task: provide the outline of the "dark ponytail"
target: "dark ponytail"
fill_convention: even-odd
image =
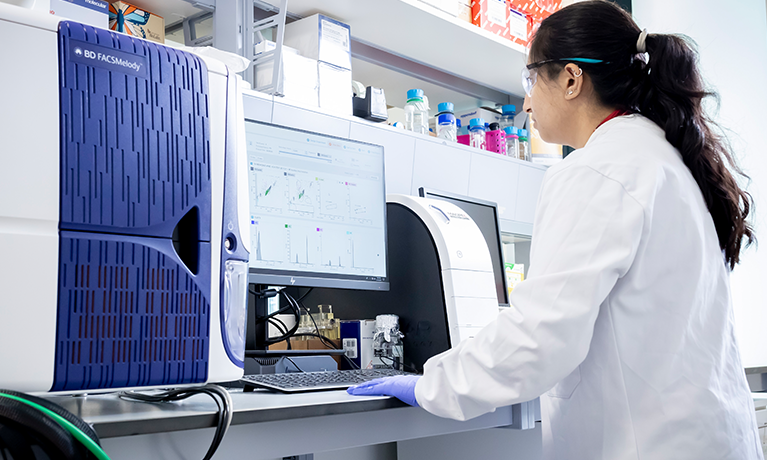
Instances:
[[[544,20],[534,38],[531,47],[531,62],[572,57],[599,59],[605,62],[596,64],[576,63],[587,72],[601,102],[608,107],[640,113],[664,129],[666,139],[678,150],[701,190],[717,231],[720,246],[730,267],[738,263],[743,240],[748,244],[755,240],[753,228],[746,220],[753,205],[750,194],[740,188],[731,170],[742,177],[746,177],[736,164],[725,139],[714,131],[716,124],[705,114],[702,104],[704,98],[717,95],[706,90],[698,68],[698,56],[689,39],[674,35],[649,34],[645,41],[648,59],[637,51],[637,42],[641,32],[629,14],[614,4],[600,0],[578,2],[563,9]],[[554,78],[567,63],[561,61],[544,66],[547,77]]]

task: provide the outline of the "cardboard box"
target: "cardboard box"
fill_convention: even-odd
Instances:
[[[351,70],[335,66],[331,64],[319,61],[317,65],[319,88],[319,93],[318,102],[321,109],[340,115],[349,116],[353,115],[353,109],[352,74]]]
[[[316,108],[318,104],[318,69],[316,60],[300,56],[297,51],[283,46],[282,60],[283,64],[282,71],[282,96]],[[272,83],[274,64],[272,59],[255,66],[255,89],[260,90],[268,86]],[[260,48],[261,52],[269,50],[270,45],[265,44]]]
[[[254,57],[257,58],[262,54],[276,49],[276,44],[274,41],[266,40],[262,40],[254,45]],[[288,54],[288,53],[296,55],[300,54],[297,49],[292,48],[288,46],[283,45],[282,50],[283,54]]]
[[[371,369],[373,365],[373,338],[376,328],[376,320],[355,320],[353,321],[341,321],[340,327],[341,341],[343,347],[346,352],[346,356],[354,362],[360,369]]]
[[[67,19],[97,27],[104,28],[108,28],[109,24],[109,3],[104,0],[50,0],[49,10],[50,14],[61,17],[61,19]]]
[[[472,16],[472,23],[500,37],[509,39],[508,8],[506,0],[472,0],[471,6]]]
[[[528,23],[528,41],[533,35],[543,20],[561,8],[562,0],[507,0],[510,8],[527,15]]]
[[[420,0],[424,3],[428,4],[445,12],[453,16],[457,16],[458,10],[459,0]]]
[[[112,3],[109,7],[109,29],[119,32],[160,43],[164,43],[165,39],[165,24],[163,18],[153,13],[141,9],[128,3],[119,1]]]
[[[298,50],[303,56],[321,61],[346,69],[351,70],[350,26],[341,22],[321,14],[316,14],[286,25],[284,39],[284,44]]]
[[[458,0],[457,11],[457,15],[456,13],[457,18],[465,21],[470,23],[472,22],[471,5],[470,0]]]
[[[291,339],[291,350],[321,350],[330,349],[325,342],[318,338],[311,337],[306,340]],[[269,350],[287,350],[287,341],[283,341],[269,346]],[[336,349],[340,349],[341,345],[340,340],[327,339],[334,345]]]

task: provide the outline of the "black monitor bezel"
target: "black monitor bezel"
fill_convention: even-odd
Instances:
[[[333,275],[325,276],[322,273],[284,270],[264,270],[248,266],[248,279],[250,284],[277,286],[289,286],[313,288],[333,288],[378,291],[389,291],[389,286],[388,234],[386,209],[385,148],[381,145],[307,130],[298,128],[270,123],[245,117],[246,122],[294,131],[319,136],[326,138],[381,148],[383,153],[381,157],[382,167],[382,180],[384,196],[384,213],[383,217],[384,227],[385,277],[374,277],[351,275],[337,276]]]
[[[463,201],[469,203],[482,205],[492,208],[495,216],[495,222],[496,232],[498,239],[498,246],[500,254],[501,269],[504,297],[506,302],[498,302],[499,307],[509,307],[510,305],[507,281],[505,274],[505,258],[503,252],[503,244],[501,234],[500,220],[497,203],[490,201],[452,193],[425,187],[419,187],[418,191],[421,198],[433,198],[438,199],[442,197],[458,201]]]

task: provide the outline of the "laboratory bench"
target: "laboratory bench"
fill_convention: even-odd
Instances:
[[[231,425],[214,458],[239,458],[246,454],[247,459],[271,459],[366,446],[500,427],[512,427],[520,424],[520,405],[505,407],[488,414],[463,422],[440,418],[421,409],[408,406],[394,398],[379,396],[352,396],[343,391],[328,391],[294,394],[282,394],[265,390],[250,392],[235,389],[230,391],[234,408]],[[194,459],[203,457],[213,437],[217,416],[217,405],[207,395],[196,395],[186,400],[172,403],[149,403],[124,400],[112,393],[74,396],[50,396],[46,398],[79,416],[92,425],[100,436],[105,451],[113,459]]]

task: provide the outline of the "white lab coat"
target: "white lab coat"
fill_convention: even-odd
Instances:
[[[698,187],[678,152],[665,140],[663,130],[639,114],[614,118],[597,129],[584,147],[547,171],[541,190],[534,227],[528,279],[513,289],[510,308],[473,338],[429,360],[415,390],[418,405],[435,415],[463,420],[542,395],[544,458],[553,460],[762,459],[753,405],[736,344],[728,275],[713,222]]]

